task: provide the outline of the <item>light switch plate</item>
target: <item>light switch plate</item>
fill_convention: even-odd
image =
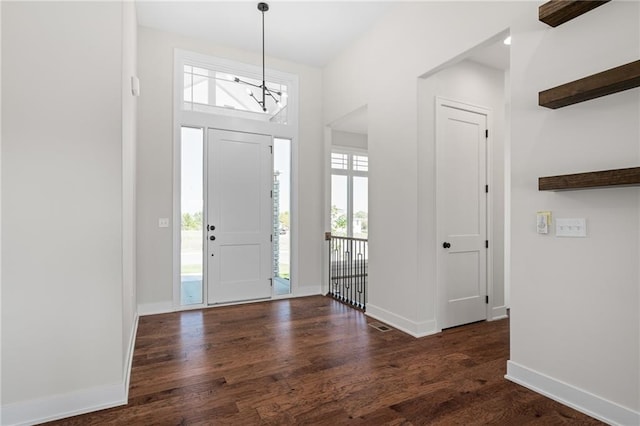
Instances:
[[[538,211],[536,218],[536,226],[538,234],[549,234],[549,229],[551,222],[551,211]]]
[[[158,223],[158,227],[163,228],[167,228],[169,225],[169,218],[159,218]]]
[[[556,237],[587,237],[586,222],[586,218],[572,218],[562,219],[558,218],[555,220],[556,226]]]

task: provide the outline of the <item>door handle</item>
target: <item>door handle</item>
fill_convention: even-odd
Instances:
[[[207,225],[207,230],[211,231],[215,230],[215,226],[213,225]]]
[[[444,242],[442,246],[443,246],[443,248],[447,249],[451,247],[451,244],[448,242]]]
[[[213,236],[213,235],[208,238],[212,241],[216,239],[215,236]]]

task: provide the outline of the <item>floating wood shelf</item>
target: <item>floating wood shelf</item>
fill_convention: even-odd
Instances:
[[[640,86],[640,60],[623,65],[568,83],[540,92],[539,93],[539,105],[548,108],[555,109],[600,97],[630,89]]]
[[[538,184],[540,191],[548,191],[571,190],[600,187],[617,186],[629,186],[640,185],[640,167],[634,167],[632,168],[618,169],[590,172],[564,175],[544,177],[540,177]]]
[[[556,27],[589,11],[606,3],[611,0],[552,0],[539,6],[539,20],[547,24],[552,27]]]

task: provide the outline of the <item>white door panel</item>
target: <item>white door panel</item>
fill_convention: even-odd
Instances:
[[[208,141],[208,218],[207,225],[215,228],[207,231],[208,261],[208,303],[213,304],[267,298],[271,297],[272,259],[271,238],[272,209],[271,198],[272,165],[271,156],[271,140],[269,136],[210,129]]]
[[[219,227],[227,233],[235,233],[260,232],[261,220],[261,181],[260,158],[263,148],[259,143],[220,138],[215,162],[218,168],[219,182],[215,182],[213,186],[220,203],[219,207]]]
[[[442,328],[450,327],[486,319],[487,270],[486,223],[486,144],[487,114],[455,107],[453,103],[439,102],[437,113],[437,197],[439,249],[438,262],[438,284],[440,291],[440,319]]]

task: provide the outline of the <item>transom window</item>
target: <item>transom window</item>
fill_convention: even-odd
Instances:
[[[246,118],[287,124],[288,88],[284,82],[266,81],[265,112],[260,104],[263,95],[262,82],[250,76],[224,70],[211,69],[193,65],[185,64],[183,68],[184,81],[183,104],[183,110],[216,113],[220,113],[224,111],[237,111]]]

